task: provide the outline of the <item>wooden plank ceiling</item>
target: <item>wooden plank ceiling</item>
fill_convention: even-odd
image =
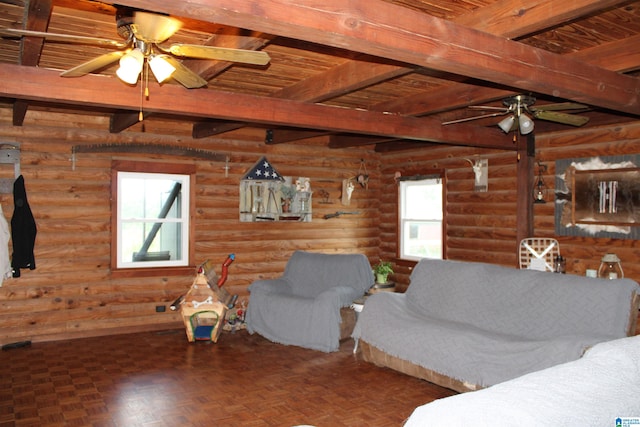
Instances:
[[[266,51],[272,60],[265,67],[187,58],[182,63],[208,81],[206,88],[186,89],[174,82],[158,85],[151,76],[149,97],[142,104],[146,120],[173,118],[192,122],[194,138],[233,132],[245,126],[265,129],[265,143],[288,143],[313,138],[332,147],[369,145],[379,151],[415,145],[440,143],[514,149],[513,134],[505,134],[496,126],[502,116],[442,126],[442,122],[485,114],[467,107],[471,105],[503,106],[502,99],[515,94],[534,95],[537,106],[571,100],[588,106],[588,110],[575,113],[589,118],[588,126],[639,119],[640,113],[640,1],[600,0],[559,1],[555,0],[298,0],[193,0],[185,3],[166,0],[131,0],[118,3],[133,8],[168,14],[181,20],[184,26],[168,41]],[[62,78],[59,73],[114,49],[33,37],[5,37],[0,40],[0,100],[13,105],[14,125],[21,125],[29,108],[58,108],[109,115],[112,133],[137,131],[141,82],[134,89],[115,78],[117,63],[84,77]],[[123,40],[117,33],[114,4],[85,0],[0,1],[0,27]],[[570,128],[564,124],[535,119],[535,133]]]

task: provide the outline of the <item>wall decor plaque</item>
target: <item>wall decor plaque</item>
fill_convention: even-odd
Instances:
[[[555,219],[556,233],[560,235],[637,239],[640,235],[640,155],[626,155],[624,156],[607,156],[577,159],[565,159],[556,161]]]

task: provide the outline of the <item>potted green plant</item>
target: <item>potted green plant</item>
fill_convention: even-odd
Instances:
[[[391,266],[391,262],[381,260],[379,263],[374,266],[374,271],[376,278],[376,283],[381,284],[387,283],[388,275],[394,273],[394,272]]]

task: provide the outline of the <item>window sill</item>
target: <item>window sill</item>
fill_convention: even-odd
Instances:
[[[193,275],[196,270],[196,266],[186,266],[184,267],[171,267],[149,268],[114,269],[111,270],[111,277],[114,278],[139,277],[147,277],[170,276]]]

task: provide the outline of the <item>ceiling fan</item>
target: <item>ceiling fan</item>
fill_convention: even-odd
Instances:
[[[514,130],[519,130],[521,134],[525,135],[531,133],[534,128],[533,118],[565,124],[578,127],[583,125],[590,121],[588,117],[561,112],[561,111],[576,110],[587,111],[589,107],[580,103],[566,102],[542,105],[538,107],[533,106],[536,100],[535,97],[527,95],[516,95],[504,99],[503,102],[504,107],[484,106],[469,106],[468,109],[491,111],[496,111],[492,113],[444,122],[441,124],[446,125],[509,114],[511,114],[499,122],[498,125],[503,132],[508,133]]]
[[[116,50],[99,56],[61,73],[61,77],[78,77],[101,69],[117,61],[121,63],[116,73],[119,78],[127,83],[135,85],[144,67],[148,65],[159,84],[171,77],[185,87],[191,89],[205,86],[208,82],[182,64],[177,58],[210,59],[258,65],[265,65],[271,60],[267,52],[190,44],[174,43],[167,46],[161,45],[178,31],[182,25],[180,21],[169,16],[119,7],[116,13],[117,32],[125,41],[119,41],[101,38],[6,28],[0,29],[0,33],[11,36],[32,37],[41,37],[54,41],[110,47]]]

